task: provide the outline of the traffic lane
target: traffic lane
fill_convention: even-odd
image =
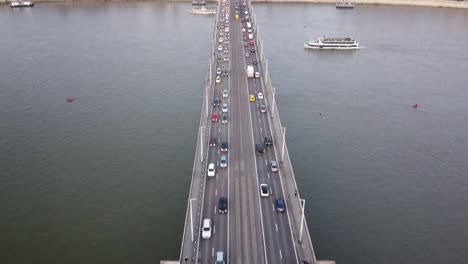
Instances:
[[[277,235],[277,225],[276,220],[272,212],[272,205],[273,203],[271,198],[275,192],[270,181],[267,176],[266,164],[267,156],[269,151],[265,147],[265,154],[256,156],[258,178],[260,183],[266,183],[270,188],[270,197],[260,197],[263,216],[265,239],[268,255],[268,259],[270,263],[281,263],[282,255],[279,253],[281,249],[280,244],[280,239]],[[254,128],[254,136],[256,139],[256,143],[263,144],[262,137],[263,139],[263,129],[262,118],[263,114],[258,110],[260,105],[259,100],[250,103],[250,108],[253,120],[252,121],[252,125]],[[255,79],[249,79],[249,85],[251,89],[251,92],[256,94]],[[257,196],[260,196],[260,189],[256,189]]]
[[[239,162],[238,169],[235,174],[235,185],[237,189],[233,193],[237,205],[236,210],[239,211],[233,228],[237,234],[239,234],[240,239],[236,239],[236,251],[231,254],[230,260],[234,263],[240,261],[243,263],[265,263],[262,256],[263,248],[252,250],[252,245],[256,245],[261,246],[262,240],[258,241],[261,236],[258,220],[259,218],[255,203],[249,205],[249,194],[253,192],[248,187],[253,185],[250,182],[255,179],[251,176],[255,171],[251,159],[244,157],[248,149],[252,149],[252,146],[247,135],[252,129],[248,126],[250,121],[246,119],[248,112],[246,110],[245,103],[247,100],[243,87],[245,87],[244,79],[245,73],[244,63],[240,61],[240,56],[236,56],[233,60],[233,68],[238,76],[233,76],[237,81],[236,89],[239,93],[236,93],[239,112],[239,124],[235,126],[238,128],[239,149],[240,149],[238,158]],[[233,35],[232,39],[237,48],[233,48],[237,53],[240,43]],[[237,253],[237,256],[232,255]],[[251,243],[244,243],[248,241]]]
[[[297,262],[298,261],[296,253],[295,245],[293,240],[288,208],[286,208],[286,213],[279,214],[279,220],[278,222],[280,227],[279,229],[283,238],[281,241],[283,242],[284,254],[289,259],[289,263]],[[281,192],[279,198],[283,198],[288,205],[289,199],[284,194],[283,184],[281,178],[282,172],[280,168],[280,171],[275,173],[271,172],[271,170],[268,165],[267,168],[272,175],[277,177],[273,178],[272,184],[274,188]],[[272,135],[271,128],[269,113],[267,113],[261,118],[266,122],[263,122],[264,127],[263,128],[267,135]],[[271,147],[272,151],[268,152],[269,160],[273,160],[278,161],[276,149],[276,142],[273,143],[275,144]],[[268,100],[265,94],[264,87],[262,80],[259,78],[257,81],[262,89],[261,91],[265,95],[263,100],[267,106],[267,109],[271,110]]]

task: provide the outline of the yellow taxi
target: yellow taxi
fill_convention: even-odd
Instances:
[[[217,83],[221,83],[221,79],[219,75],[218,77],[217,75],[215,83],[216,82]]]
[[[255,102],[255,96],[254,95],[250,95],[249,100],[251,102]]]

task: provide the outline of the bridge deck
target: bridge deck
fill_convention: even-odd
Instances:
[[[259,38],[256,22],[249,2],[242,6],[243,0],[238,0],[240,5],[240,18],[236,18],[235,0],[226,3],[229,7],[229,41],[225,39],[226,15],[221,16],[224,5],[218,5],[213,35],[210,59],[210,70],[207,77],[198,138],[180,257],[180,263],[215,263],[216,251],[223,251],[226,263],[298,263],[305,260],[311,263],[317,263],[307,225],[304,217],[302,236],[301,231],[302,210],[300,197],[284,137],[284,132],[274,98],[274,92],[268,72],[268,63],[264,56],[262,43]],[[213,106],[214,97],[220,98],[221,104],[228,103],[227,123],[211,122],[212,113],[218,113],[220,120],[223,113],[221,107]],[[201,223],[204,218],[209,218],[214,222],[211,239],[201,239]],[[255,143],[262,143],[263,137],[271,135],[274,143],[272,147],[265,147],[265,155],[255,155]],[[218,202],[219,197],[228,197],[228,210],[226,214],[219,213]],[[286,213],[280,213],[275,210],[274,203],[277,198],[283,198],[286,203]],[[260,197],[259,187],[260,183],[268,183],[270,192],[269,197]],[[259,78],[248,78],[246,70],[248,64],[261,74]],[[244,39],[242,29],[247,27],[247,15],[252,25],[252,46],[247,31]],[[208,177],[206,171],[209,163],[214,163],[216,168],[216,177]],[[279,162],[279,172],[272,172],[268,163],[273,160]],[[227,140],[229,147],[227,152],[220,152],[219,144]],[[216,73],[217,68],[229,69],[229,76],[223,76]],[[221,155],[227,157],[227,168],[220,168]],[[217,139],[218,145],[214,147],[207,146],[212,138]],[[260,105],[266,105],[267,113],[262,113],[259,109]],[[249,95],[255,95],[255,102],[249,102]],[[258,99],[258,92],[264,93],[264,99]],[[228,97],[221,96],[224,90],[228,91]],[[250,52],[251,46],[256,51]],[[220,82],[215,81],[217,75]]]

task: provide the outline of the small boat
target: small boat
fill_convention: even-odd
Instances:
[[[34,5],[35,4],[31,1],[12,1],[14,2],[10,2],[10,7],[14,8],[15,7],[33,7]]]
[[[304,44],[304,48],[309,49],[339,49],[344,50],[355,49],[359,49],[359,44],[361,43],[356,42],[354,39],[350,38],[326,38],[325,36],[319,38],[315,41],[310,40],[308,43]]]
[[[336,4],[336,8],[339,9],[352,9],[356,6],[350,2],[346,2],[343,0],[340,1],[337,1]]]

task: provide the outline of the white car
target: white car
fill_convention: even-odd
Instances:
[[[244,28],[242,28],[242,32],[245,32],[247,30]]]
[[[218,51],[222,51],[223,49],[222,45],[219,45],[218,47]]]
[[[210,163],[208,166],[207,172],[207,176],[212,177],[214,177],[216,172],[215,165],[214,163]]]
[[[224,32],[222,31],[220,31],[219,35],[222,36],[224,35]]]
[[[221,73],[221,68],[217,68],[216,73],[218,75],[222,74]]]
[[[268,197],[269,195],[269,189],[268,185],[263,183],[264,184],[260,184],[260,193],[261,197]]]
[[[255,72],[255,78],[259,78],[260,76],[259,72]]]
[[[223,37],[219,38],[219,43],[221,43],[225,40],[222,38]]]
[[[227,90],[223,90],[222,95],[223,98],[227,98],[228,96],[228,91]]]
[[[248,29],[248,33],[252,33],[252,29]]]
[[[259,92],[257,96],[258,99],[264,99],[263,93]]]
[[[227,111],[228,113],[228,104],[224,103],[222,106],[222,112],[226,113]]]
[[[209,239],[211,237],[212,229],[212,223],[211,219],[208,218],[203,220],[202,234],[202,238],[205,239]]]

